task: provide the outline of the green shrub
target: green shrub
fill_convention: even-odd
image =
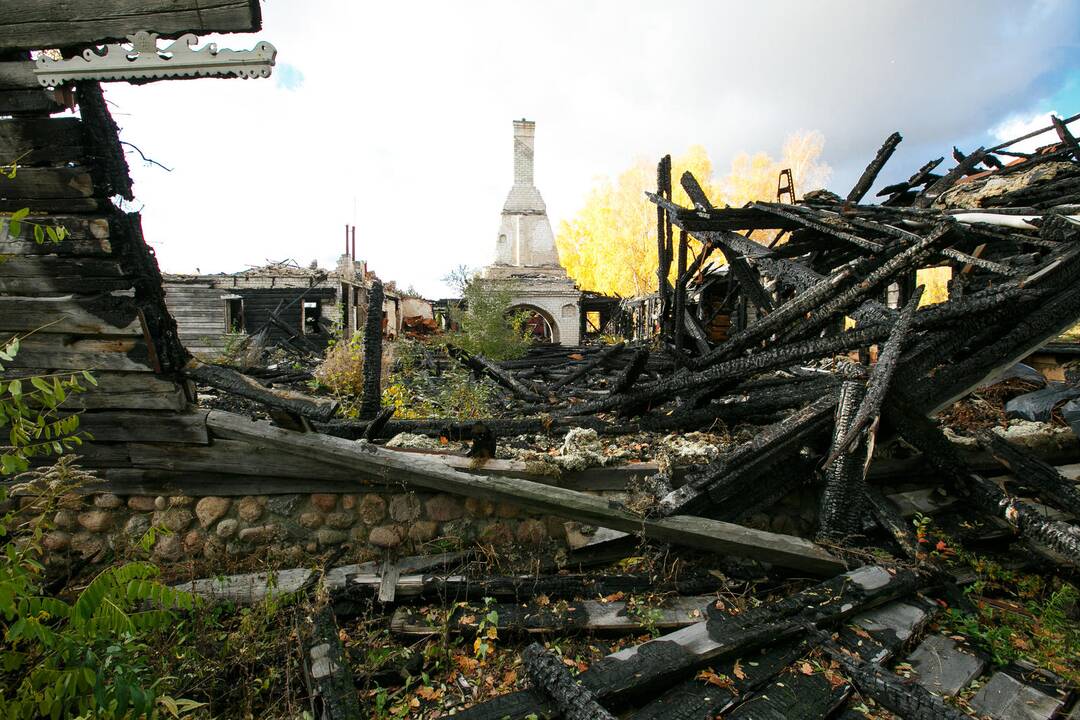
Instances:
[[[518,358],[524,355],[531,344],[531,337],[525,328],[527,312],[509,312],[514,295],[514,284],[508,281],[486,281],[475,275],[470,277],[462,267],[447,277],[446,281],[457,286],[462,295],[463,307],[451,308],[451,318],[460,328],[444,336],[447,342],[472,354],[482,355],[493,360],[502,360]]]

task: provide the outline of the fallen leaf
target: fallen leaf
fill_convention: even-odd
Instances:
[[[736,660],[733,667],[733,675],[740,680],[746,680],[746,675],[742,667],[740,660]]]
[[[813,675],[814,671],[812,667],[809,662],[803,661],[799,666],[800,672],[805,675]]]

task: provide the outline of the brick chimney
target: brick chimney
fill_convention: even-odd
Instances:
[[[533,165],[535,134],[535,122],[524,119],[513,121],[514,131],[514,184],[531,187],[534,183]]]

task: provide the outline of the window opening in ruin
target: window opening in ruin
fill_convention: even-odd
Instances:
[[[302,308],[301,327],[303,335],[320,333],[321,305],[321,301],[317,300],[304,300]]]
[[[231,333],[242,332],[244,328],[243,299],[238,297],[227,297],[225,300],[225,323],[226,331]]]

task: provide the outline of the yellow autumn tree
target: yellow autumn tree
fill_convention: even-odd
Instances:
[[[628,297],[654,292],[657,287],[657,269],[656,208],[643,194],[656,188],[655,163],[641,159],[615,179],[602,178],[589,193],[582,208],[572,220],[561,222],[556,238],[560,259],[570,275],[582,289]],[[687,169],[695,176],[712,203],[717,206],[740,206],[752,200],[775,200],[777,176],[781,168],[792,167],[798,193],[823,186],[830,169],[818,161],[825,141],[819,132],[794,134],[784,143],[782,160],[776,161],[764,153],[736,156],[730,174],[719,181],[715,178],[712,163],[704,147],[696,145],[671,160],[675,203],[685,206],[692,204],[678,182]]]

